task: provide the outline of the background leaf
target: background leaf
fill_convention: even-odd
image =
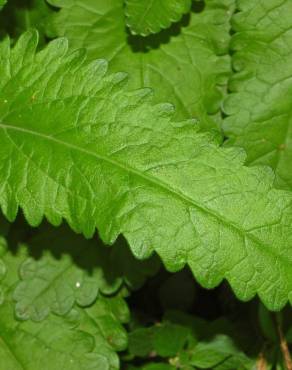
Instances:
[[[123,298],[113,296],[110,298],[100,297],[98,301],[89,307],[83,309],[77,308],[62,316],[50,315],[40,322],[24,321],[17,319],[14,314],[14,303],[12,299],[12,293],[18,283],[18,270],[20,265],[28,256],[27,248],[23,245],[15,250],[13,246],[2,237],[0,247],[0,283],[2,298],[0,304],[0,323],[1,335],[0,346],[1,366],[9,370],[27,369],[32,370],[42,368],[47,370],[56,369],[56,365],[65,369],[87,370],[91,368],[103,370],[119,369],[119,360],[115,351],[124,350],[127,346],[127,334],[122,324],[129,321],[129,310]],[[61,299],[66,297],[66,290],[59,292]]]
[[[239,12],[233,16],[233,29],[235,33],[232,39],[231,47],[234,51],[233,60],[233,66],[236,72],[231,79],[229,86],[231,92],[225,103],[225,111],[229,117],[225,119],[224,128],[225,132],[229,139],[229,144],[243,147],[247,152],[249,164],[266,164],[272,167],[276,173],[276,183],[280,188],[292,190],[292,130],[291,125],[292,71],[292,19],[290,15],[292,11],[292,4],[290,0],[281,1],[271,0],[255,2],[251,0],[241,0],[237,2]]]
[[[125,10],[127,18],[127,24],[133,34],[137,34],[145,36],[151,33],[157,33],[162,29],[170,26],[172,22],[176,22],[180,20],[182,16],[190,10],[191,6],[191,0],[169,0],[159,1],[155,0],[151,1],[143,0],[125,0],[126,8]]]
[[[8,33],[11,37],[16,38],[22,33],[32,28],[37,28],[40,36],[40,43],[41,45],[45,44],[45,27],[47,18],[52,12],[52,11],[45,0],[9,0],[9,1],[3,10],[0,14],[0,18],[1,30],[2,33]]]
[[[174,25],[171,29],[147,38],[128,35],[126,28],[124,16],[123,0],[101,0],[97,2],[86,0],[79,4],[71,0],[49,0],[49,3],[62,9],[52,17],[49,26],[49,36],[64,36],[68,38],[70,46],[75,49],[82,47],[86,48],[91,59],[104,58],[108,60],[110,73],[124,71],[130,74],[130,88],[151,87],[155,92],[155,102],[168,101],[176,105],[176,115],[178,119],[194,117],[198,117],[203,126],[209,128],[216,128],[216,121],[220,119],[219,111],[222,100],[222,89],[225,85],[230,72],[230,59],[227,55],[230,37],[229,32],[230,27],[229,22],[232,13],[234,0],[207,0],[204,9],[201,2],[180,24]]]

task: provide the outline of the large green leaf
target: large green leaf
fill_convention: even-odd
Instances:
[[[51,4],[61,8],[60,12],[53,16],[50,23],[50,35],[66,36],[69,40],[71,47],[76,48],[85,47],[88,51],[90,58],[105,58],[110,61],[109,67],[111,72],[125,71],[130,73],[130,86],[134,88],[150,87],[155,89],[155,102],[168,101],[175,104],[178,118],[200,117],[201,124],[209,128],[214,127],[214,123],[209,116],[218,113],[222,98],[222,93],[218,86],[225,85],[230,69],[230,60],[227,55],[229,42],[229,20],[233,7],[233,0],[207,0],[204,10],[200,12],[194,10],[188,18],[168,31],[148,38],[129,36],[125,26],[123,0],[101,0],[97,1],[87,0],[80,2],[69,0],[48,0]]]
[[[156,250],[169,270],[176,271],[188,264],[199,282],[205,287],[215,287],[226,277],[239,298],[243,300],[251,299],[257,292],[269,309],[280,309],[292,296],[292,230],[291,193],[272,189],[274,177],[268,168],[246,167],[242,164],[245,158],[241,150],[230,148],[221,149],[206,133],[199,133],[194,121],[172,122],[172,107],[167,104],[152,105],[149,90],[128,91],[125,87],[125,74],[106,74],[107,65],[103,60],[87,62],[83,50],[67,54],[67,43],[65,39],[55,40],[42,52],[36,53],[37,39],[35,33],[27,32],[12,50],[7,39],[0,46],[1,67],[0,98],[0,204],[6,217],[13,221],[20,205],[30,225],[38,225],[44,216],[54,225],[59,225],[64,218],[75,231],[91,237],[97,228],[104,242],[113,243],[120,233],[125,236],[134,254],[139,258],[147,258]]]
[[[233,18],[233,28],[235,32],[232,41],[232,47],[235,52],[233,58],[233,65],[236,72],[230,82],[230,88],[232,92],[225,104],[225,111],[229,116],[225,121],[225,131],[231,145],[237,145],[246,149],[248,157],[248,164],[268,164],[276,170],[276,185],[286,189],[292,189],[292,73],[292,2],[288,0],[268,0],[262,1],[238,0],[238,12]]]
[[[191,7],[191,0],[165,0],[161,1],[157,0],[125,0],[126,6],[127,25],[129,26],[132,33],[145,36],[151,33],[157,33],[162,29],[170,26],[172,22],[176,22],[180,20],[183,14],[187,13]]]

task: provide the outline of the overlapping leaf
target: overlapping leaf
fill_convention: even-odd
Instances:
[[[8,301],[0,306],[0,319],[1,337],[0,346],[1,366],[6,369],[11,370],[38,370],[41,368],[45,370],[52,370],[58,368],[74,370],[87,370],[91,368],[102,370],[108,370],[119,369],[119,360],[112,346],[102,332],[96,328],[106,320],[111,318],[110,316],[102,317],[94,317],[94,323],[90,323],[90,329],[86,330],[82,327],[82,320],[78,315],[87,315],[86,310],[81,312],[76,311],[72,312],[68,317],[60,317],[53,315],[38,324],[30,321],[22,322],[15,320],[13,313],[13,307]],[[112,321],[109,331],[116,341],[119,341],[121,347],[126,346],[126,334],[120,324],[116,321]]]
[[[193,121],[172,122],[172,107],[166,104],[152,105],[148,90],[128,91],[125,87],[125,74],[107,74],[105,61],[87,62],[83,51],[67,54],[67,41],[62,39],[54,41],[43,51],[36,54],[37,36],[29,32],[24,35],[12,50],[7,39],[0,47],[1,66],[0,123],[0,203],[6,217],[13,221],[20,205],[30,225],[39,225],[44,215],[53,225],[59,225],[64,217],[74,230],[91,237],[97,228],[105,243],[113,243],[121,232],[126,237],[133,252],[139,258],[147,258],[154,250],[160,255],[168,269],[174,271],[180,269],[187,263],[200,283],[206,287],[214,287],[226,277],[239,298],[246,301],[257,293],[269,308],[278,309],[292,298],[292,271],[291,193],[272,189],[273,175],[269,169],[243,166],[244,156],[241,150],[220,148],[207,134],[199,133]]]
[[[236,32],[233,37],[231,46],[234,50],[233,63],[236,72],[230,83],[231,94],[225,104],[225,111],[229,116],[225,121],[225,131],[231,145],[237,145],[246,149],[248,156],[248,164],[268,164],[276,170],[276,184],[280,187],[287,189],[292,189],[292,91],[292,3],[288,0],[269,0],[263,1],[241,0],[237,2],[239,11],[233,18],[233,28]]]
[[[0,349],[1,367],[10,370],[23,370],[44,369],[49,370],[59,368],[66,369],[87,370],[91,368],[102,370],[106,369],[110,370],[119,369],[119,360],[115,351],[125,350],[127,343],[127,335],[122,325],[129,320],[129,312],[127,306],[122,298],[115,297],[109,298],[100,297],[98,301],[89,307],[82,309],[75,308],[66,315],[61,316],[51,315],[41,322],[23,321],[16,318],[14,314],[14,303],[12,299],[12,294],[18,284],[19,279],[18,274],[20,265],[28,258],[29,250],[23,245],[15,249],[7,244],[2,236],[0,250],[0,283],[1,289],[0,314],[0,325],[1,331]],[[66,297],[66,290],[59,290],[60,300]]]
[[[151,33],[156,33],[165,28],[169,27],[171,23],[179,21],[184,14],[190,11],[192,0],[165,0],[161,1],[153,0],[149,1],[145,0],[125,0],[126,6],[127,25],[129,26],[132,33],[145,36]]]
[[[160,323],[150,327],[134,329],[129,335],[129,352],[132,357],[152,358],[163,367],[166,359],[174,368],[191,369],[209,369],[232,370],[236,369],[249,370],[255,366],[254,361],[238,348],[236,343],[240,339],[229,321],[220,319],[211,323],[195,317],[173,311],[166,313],[166,318]]]
[[[90,306],[96,299],[99,293],[108,294],[114,294],[124,281],[133,289],[139,288],[147,277],[156,273],[159,266],[157,258],[142,262],[135,260],[133,256],[129,254],[127,246],[121,241],[110,249],[93,240],[87,241],[83,237],[75,235],[66,228],[45,228],[42,232],[35,235],[28,243],[29,252],[41,255],[38,259],[31,257],[22,262],[19,267],[20,280],[14,291],[13,296],[17,303],[16,308],[16,314],[22,319],[30,319],[38,321],[46,317],[50,311],[60,315],[68,313],[72,308],[75,302],[82,307]]]
[[[216,126],[209,116],[218,113],[222,98],[221,85],[225,85],[230,71],[230,59],[227,55],[229,42],[229,19],[232,13],[234,0],[207,0],[205,8],[201,12],[195,11],[180,24],[165,32],[148,38],[131,36],[127,33],[124,16],[123,0],[102,0],[95,2],[88,0],[77,2],[70,0],[48,0],[51,4],[61,8],[60,12],[53,17],[50,23],[50,35],[66,36],[73,48],[86,47],[91,58],[105,58],[110,61],[109,67],[111,72],[117,72],[124,71],[130,73],[130,84],[131,88],[150,87],[155,90],[155,98],[157,102],[168,101],[175,104],[178,118],[199,117],[202,125],[211,128]]]
[[[115,292],[122,282],[121,279],[114,275],[110,265],[109,251],[93,242],[87,241],[80,237],[74,237],[74,235],[63,229],[54,231],[48,229],[48,232],[36,236],[36,240],[29,244],[30,252],[32,246],[43,248],[49,246],[43,252],[39,260],[33,257],[26,259],[19,267],[20,280],[15,289],[13,296],[17,303],[16,308],[16,314],[22,319],[31,319],[39,321],[46,317],[51,311],[59,315],[63,315],[69,312],[72,308],[75,302],[82,307],[90,306],[96,299],[100,291],[103,292]],[[57,252],[57,256],[53,255]]]
[[[17,37],[23,32],[33,27],[37,28],[41,37],[41,40],[44,45],[44,37],[46,20],[49,15],[52,11],[49,6],[45,0],[9,0],[9,1],[3,10],[0,14],[1,33],[5,31],[14,37]]]

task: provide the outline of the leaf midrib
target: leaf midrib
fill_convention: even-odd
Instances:
[[[0,126],[4,131],[7,130],[17,131],[29,135],[35,136],[68,148],[96,158],[122,170],[126,172],[131,173],[138,177],[143,179],[147,182],[160,188],[164,191],[170,193],[186,203],[190,204],[201,211],[215,218],[228,227],[232,227],[236,231],[245,239],[247,237],[258,245],[263,245],[262,241],[255,236],[250,234],[244,230],[242,230],[239,226],[219,215],[215,212],[196,203],[193,199],[168,185],[162,181],[140,172],[133,168],[125,165],[110,158],[83,148],[77,145],[72,144],[42,133],[10,124],[6,124],[0,121]],[[276,252],[266,245],[265,245],[274,256],[275,254],[278,258],[282,258]]]

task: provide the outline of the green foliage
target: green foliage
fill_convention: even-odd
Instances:
[[[42,320],[51,311],[59,315],[64,315],[71,310],[75,302],[82,307],[87,307],[95,301],[99,293],[110,295],[116,293],[124,281],[130,288],[135,289],[140,287],[146,277],[155,274],[159,266],[155,257],[140,264],[130,255],[124,242],[118,242],[109,251],[103,246],[93,240],[87,241],[81,237],[77,237],[66,228],[50,229],[41,232],[28,241],[28,249],[38,254],[43,250],[42,254],[37,260],[31,257],[22,262],[19,269],[20,281],[15,288],[13,297],[16,302],[16,314],[22,319]],[[125,261],[124,265],[120,266],[120,261]],[[86,249],[86,254],[82,253]]]
[[[236,72],[231,79],[229,86],[231,93],[225,103],[225,111],[229,116],[225,121],[224,128],[229,140],[230,145],[238,145],[246,150],[249,164],[266,164],[274,168],[276,173],[276,183],[279,187],[292,190],[292,149],[291,108],[292,90],[291,86],[292,68],[292,22],[291,18],[292,4],[289,0],[281,1],[273,0],[256,2],[252,0],[239,0],[238,5],[240,11],[234,15],[232,24],[235,32],[230,45],[235,52],[233,56],[233,66]]]
[[[162,29],[170,26],[171,22],[175,22],[179,21],[183,14],[187,13],[191,7],[191,0],[167,0],[161,1],[155,0],[151,1],[143,0],[125,0],[126,6],[127,25],[129,26],[132,33],[145,36],[151,33],[157,33]]]
[[[218,113],[220,106],[223,92],[230,70],[230,59],[227,55],[230,29],[229,20],[232,12],[234,0],[207,0],[204,12],[199,12],[200,8],[196,9],[180,23],[171,28],[168,32],[161,33],[149,38],[130,36],[126,28],[124,15],[123,0],[98,0],[100,1],[85,0],[80,3],[70,0],[48,0],[50,4],[62,8],[51,19],[48,26],[48,33],[52,36],[65,36],[74,49],[82,47],[86,48],[91,59],[106,58],[109,62],[109,72],[127,71],[130,75],[129,88],[152,87],[155,92],[154,98],[156,102],[168,101],[176,105],[176,118],[183,119],[197,116],[203,126],[213,128],[219,119]]]
[[[0,101],[0,129],[1,147],[0,158],[2,162],[0,204],[7,218],[12,221],[21,207],[28,222],[33,226],[38,226],[44,216],[54,225],[59,225],[63,217],[75,231],[91,237],[97,228],[104,243],[113,243],[121,233],[125,236],[135,256],[142,259],[150,256],[153,251],[157,252],[169,270],[177,271],[187,263],[200,283],[207,288],[215,287],[226,277],[240,299],[249,300],[256,292],[270,309],[281,309],[291,297],[292,283],[291,251],[286,245],[292,242],[291,193],[272,189],[273,176],[266,168],[248,168],[243,166],[244,156],[241,150],[219,148],[208,134],[199,132],[194,121],[172,122],[172,106],[166,104],[152,105],[148,90],[128,91],[125,87],[125,74],[106,74],[106,61],[87,62],[82,50],[70,53],[65,39],[57,39],[41,52],[35,53],[37,38],[35,33],[29,32],[23,35],[14,48],[10,49],[7,39],[0,45],[0,54],[3,60],[0,70],[2,75]],[[273,262],[277,257],[278,265]]]
[[[45,27],[47,18],[51,13],[52,11],[44,0],[9,0],[9,1],[3,10],[0,14],[0,20],[1,28],[0,30],[2,33],[7,32],[13,37],[16,38],[20,35],[27,30],[31,28],[37,28],[40,36],[41,45],[45,44]]]
[[[56,292],[54,297],[52,293],[52,282],[43,287],[41,298],[39,286],[41,281],[28,281],[36,284],[28,286],[23,284],[24,273],[29,274],[42,273],[41,278],[46,279],[50,268],[61,263],[55,258],[51,257],[50,262],[42,266],[37,271],[36,266],[42,263],[43,257],[38,261],[28,255],[34,252],[29,249],[20,241],[15,248],[2,238],[0,252],[1,278],[1,288],[0,323],[1,333],[0,350],[1,366],[5,363],[5,369],[13,370],[24,369],[30,370],[42,368],[52,370],[59,366],[65,369],[119,369],[119,361],[115,352],[123,350],[127,347],[127,334],[121,324],[129,321],[129,313],[126,304],[122,298],[116,297],[107,298],[99,297],[97,301],[93,299],[87,301],[88,307],[81,309],[75,306],[72,310],[64,309],[66,305],[70,305],[70,293],[67,285],[71,284],[70,277],[64,277],[63,281],[58,282],[55,275],[54,287]],[[20,313],[19,302],[13,302],[19,299],[21,295],[27,305],[25,312]],[[48,315],[52,306],[59,315]],[[22,321],[29,318],[32,318],[40,322]],[[47,236],[49,241],[51,236],[48,231]],[[13,316],[15,310],[17,317]],[[79,273],[85,275],[85,271]],[[41,232],[41,237],[45,236]]]
[[[162,323],[146,328],[137,328],[129,334],[129,351],[132,356],[145,357],[151,357],[161,361],[165,358],[174,368],[193,369],[211,369],[215,368],[228,370],[239,369],[251,369],[254,365],[254,361],[238,349],[235,343],[236,338],[235,331],[231,336],[224,333],[224,326],[219,322],[211,324],[205,321],[186,315],[181,315],[180,312],[171,311],[166,313],[165,319]],[[161,362],[162,367],[167,366],[165,362]]]
[[[292,369],[292,276],[291,109],[291,54],[292,6],[290,0],[193,0],[0,0],[0,207],[4,217],[0,216],[0,370],[90,370],[287,370]]]

